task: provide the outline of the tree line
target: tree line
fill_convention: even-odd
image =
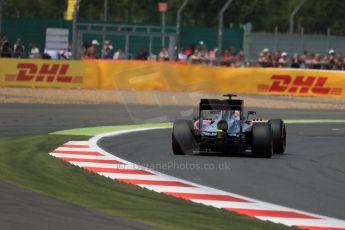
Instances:
[[[253,27],[253,31],[268,32],[273,32],[276,26],[280,32],[288,32],[289,26],[289,16],[301,0],[234,0],[224,16],[224,27],[238,27],[247,23],[251,23]],[[325,34],[329,28],[333,35],[345,35],[345,21],[342,16],[345,8],[345,0],[307,0],[295,18],[295,31],[299,31],[304,28],[305,33],[314,34]],[[166,14],[166,19],[167,25],[176,25],[176,13],[183,0],[108,0],[108,15],[107,20],[116,23],[161,24],[161,15],[157,9],[158,2],[168,2],[168,10]],[[67,7],[67,0],[3,0],[3,17],[8,18],[16,17],[25,18],[63,19],[65,11]],[[187,26],[191,26],[214,27],[218,26],[218,13],[222,7],[226,0],[190,0],[182,16],[182,25]],[[81,0],[81,4],[79,12],[79,19],[85,21],[100,21],[104,19],[104,0]]]

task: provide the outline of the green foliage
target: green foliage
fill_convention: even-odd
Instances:
[[[62,19],[65,11],[67,7],[67,2],[59,0],[3,0],[4,4],[3,9],[3,15],[6,17],[13,17],[34,18],[57,19]]]
[[[288,31],[290,14],[298,4],[300,0],[290,0],[286,1],[278,0],[234,0],[229,9],[225,13],[224,24],[225,28],[232,24],[236,27],[249,22],[253,24],[254,31],[261,31],[272,32],[276,25],[282,33]],[[326,33],[327,29],[331,28],[332,34],[345,35],[345,22],[342,18],[345,1],[341,0],[307,0],[295,18],[295,30],[298,31],[303,27],[307,33]],[[108,0],[108,20],[119,23],[161,24],[161,16],[157,9],[158,2],[168,2],[169,6],[166,15],[167,23],[171,25],[176,25],[176,12],[184,0]],[[4,13],[5,17],[22,17],[41,18],[62,19],[67,6],[67,1],[55,0],[5,0]],[[214,27],[218,25],[218,13],[225,1],[226,0],[190,0],[183,14],[183,24],[189,26],[199,26]],[[104,0],[82,0],[81,2],[79,18],[86,21],[102,20],[104,12]]]

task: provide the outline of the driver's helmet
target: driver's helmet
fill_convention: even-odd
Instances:
[[[240,115],[240,112],[237,110],[212,110],[211,113],[214,114],[214,120],[225,120],[229,121],[233,119],[239,119]]]
[[[230,120],[233,114],[233,111],[229,110],[222,110],[221,113],[222,116],[221,117],[222,120]]]
[[[221,110],[211,110],[210,113],[212,114],[212,118],[213,120],[217,120],[221,119],[222,115]]]
[[[238,120],[240,116],[240,112],[237,110],[225,110],[223,111],[222,112],[222,119],[230,121],[231,120]]]

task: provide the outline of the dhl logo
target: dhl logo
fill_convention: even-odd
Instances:
[[[39,65],[32,63],[17,63],[17,74],[7,74],[5,77],[5,81],[28,82],[45,82],[50,83],[54,82],[59,83],[82,83],[84,77],[80,76],[74,76],[68,75],[69,64],[45,64]]]
[[[287,75],[274,75],[271,77],[272,83],[271,85],[258,85],[258,91],[261,92],[285,93],[300,94],[307,94],[309,93],[322,95],[326,95],[330,94],[335,95],[341,95],[343,89],[339,88],[333,88],[325,87],[328,77],[302,76],[298,76],[294,77]]]

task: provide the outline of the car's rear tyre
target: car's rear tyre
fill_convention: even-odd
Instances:
[[[252,149],[252,155],[255,157],[265,158],[269,158],[272,157],[273,151],[273,141],[271,124],[269,123],[255,123],[252,128],[252,146],[251,151]]]
[[[285,152],[286,146],[286,128],[284,123],[283,120],[279,119],[273,119],[268,122],[272,125],[271,126],[273,134],[273,153],[276,154],[282,154]]]
[[[192,121],[186,120],[176,120],[174,123],[173,127],[172,138],[172,149],[174,154],[177,155],[191,154],[193,152],[193,148],[195,143],[195,137],[193,133],[193,125]]]

